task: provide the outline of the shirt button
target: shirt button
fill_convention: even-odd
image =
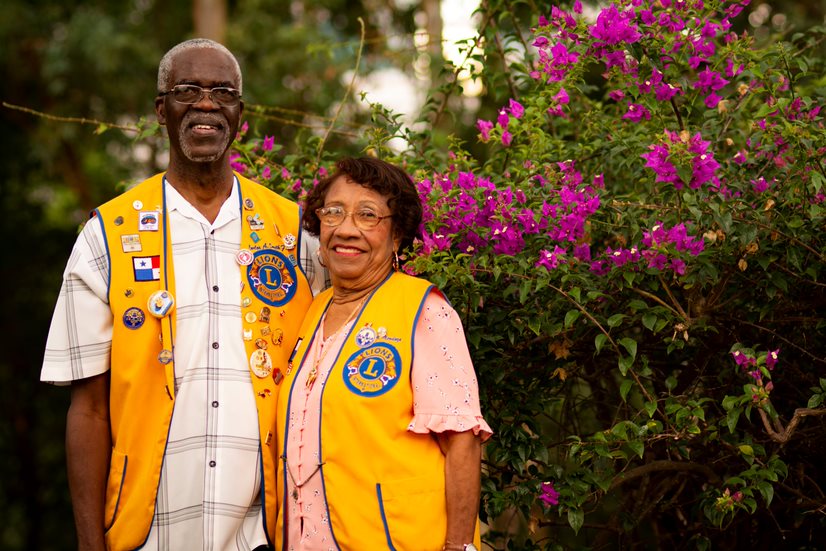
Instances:
[[[219,286],[215,285],[212,288],[212,289],[214,292],[218,292],[219,290]]]
[[[214,349],[218,349],[219,347],[219,343],[217,342],[213,342],[212,344],[212,348]]]
[[[213,460],[209,462],[209,466],[211,467],[215,467],[216,466],[216,462]]]
[[[215,408],[217,408],[219,406],[219,402],[217,401],[213,401],[212,403],[212,407]]]

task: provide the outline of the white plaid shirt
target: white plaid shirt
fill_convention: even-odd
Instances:
[[[237,182],[214,222],[210,223],[172,187],[165,183],[176,283],[176,399],[150,533],[143,550],[201,549],[206,550],[249,550],[266,543],[260,500],[261,483],[258,420],[242,332],[240,293],[241,278],[236,259],[242,229]],[[83,228],[68,261],[47,342],[41,380],[60,385],[109,371],[112,331],[114,321],[107,297],[109,263],[99,222],[92,220]],[[301,264],[315,294],[329,284],[315,254],[318,239],[302,234]],[[213,342],[220,342],[218,350],[212,347]]]

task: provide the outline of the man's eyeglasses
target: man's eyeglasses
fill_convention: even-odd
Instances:
[[[222,106],[231,107],[239,104],[241,96],[241,92],[236,89],[228,87],[215,87],[210,89],[190,84],[180,84],[167,91],[157,94],[160,96],[171,95],[174,100],[179,103],[189,105],[195,104],[201,101],[206,93],[210,100],[217,104]]]
[[[369,230],[374,228],[384,219],[393,217],[391,215],[381,216],[370,210],[364,209],[353,212],[347,212],[342,207],[336,206],[317,208],[315,212],[323,224],[330,227],[336,227],[342,224],[347,216],[351,216],[356,227],[363,230]]]

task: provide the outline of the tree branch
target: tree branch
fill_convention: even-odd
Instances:
[[[773,424],[765,410],[761,408],[758,410],[765,429],[770,438],[779,443],[784,444],[790,440],[798,425],[804,417],[813,416],[821,416],[826,415],[826,408],[800,408],[796,409],[794,415],[784,430],[778,419]]]
[[[710,482],[715,483],[720,481],[719,476],[709,467],[705,465],[696,463],[665,460],[657,460],[635,468],[620,474],[612,481],[609,491],[614,489],[623,484],[630,481],[647,475],[656,472],[665,472],[669,471],[686,472],[692,472],[704,475]]]

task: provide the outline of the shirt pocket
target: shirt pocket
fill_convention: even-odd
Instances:
[[[389,549],[397,551],[440,551],[444,545],[447,525],[444,481],[442,477],[416,477],[379,483],[376,488],[383,525]]]

